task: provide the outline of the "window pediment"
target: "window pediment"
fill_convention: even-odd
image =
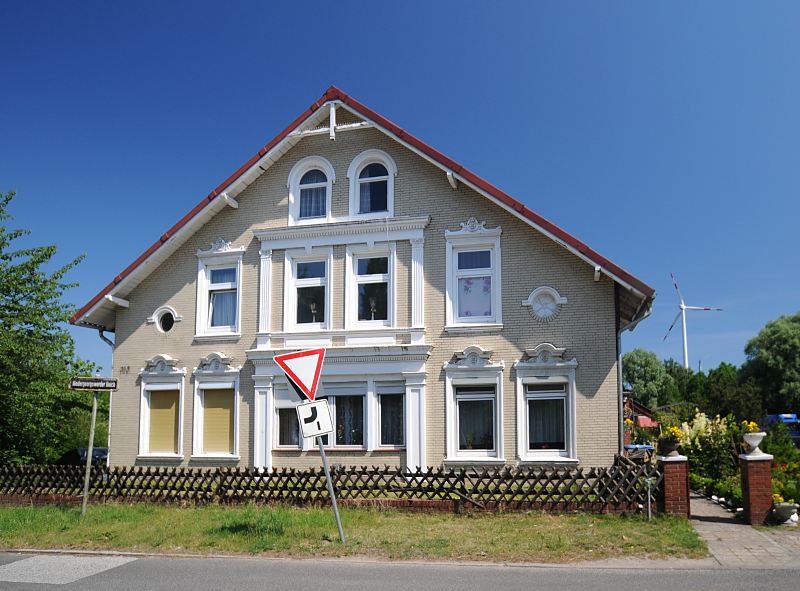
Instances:
[[[140,370],[140,375],[148,377],[158,377],[181,376],[185,375],[185,368],[177,368],[179,360],[165,354],[158,354],[145,361],[145,367]]]

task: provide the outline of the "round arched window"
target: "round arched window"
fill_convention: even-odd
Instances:
[[[299,218],[305,218],[324,217],[326,214],[326,205],[327,177],[324,172],[318,169],[312,169],[307,172],[301,177],[299,185],[300,192],[299,203]]]
[[[359,192],[359,213],[369,213],[387,211],[388,207],[388,199],[387,201],[389,173],[386,167],[382,163],[373,162],[364,167],[359,174],[358,178]]]

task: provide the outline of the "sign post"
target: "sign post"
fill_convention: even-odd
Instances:
[[[346,541],[341,522],[335,492],[325,451],[322,436],[332,434],[334,430],[328,403],[325,399],[315,400],[320,375],[326,349],[321,348],[274,356],[274,360],[284,372],[289,382],[300,397],[309,400],[295,407],[303,438],[316,438],[320,452],[329,493],[340,539],[342,543]]]
[[[112,391],[117,389],[117,380],[113,378],[89,377],[82,378],[73,378],[70,382],[70,389],[77,391],[91,391],[93,396],[92,403],[92,410],[85,471],[83,493],[81,512],[81,517],[85,516],[87,507],[91,467],[93,456],[93,446],[96,423],[97,405],[97,397],[98,391]]]

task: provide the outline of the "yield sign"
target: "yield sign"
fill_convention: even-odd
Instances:
[[[284,372],[299,393],[313,401],[315,397],[325,353],[325,348],[319,348],[274,356],[275,362]]]

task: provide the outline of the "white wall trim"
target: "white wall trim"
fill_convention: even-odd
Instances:
[[[424,238],[411,239],[412,258],[411,263],[412,270],[411,285],[412,298],[411,307],[412,316],[411,323],[413,328],[420,329],[424,329],[425,325],[424,302],[424,286],[425,282],[424,273]],[[424,337],[423,333],[418,333],[414,336]]]
[[[268,333],[271,329],[271,285],[272,263],[272,250],[263,248],[260,252],[259,281],[259,296],[258,325],[259,333]]]

